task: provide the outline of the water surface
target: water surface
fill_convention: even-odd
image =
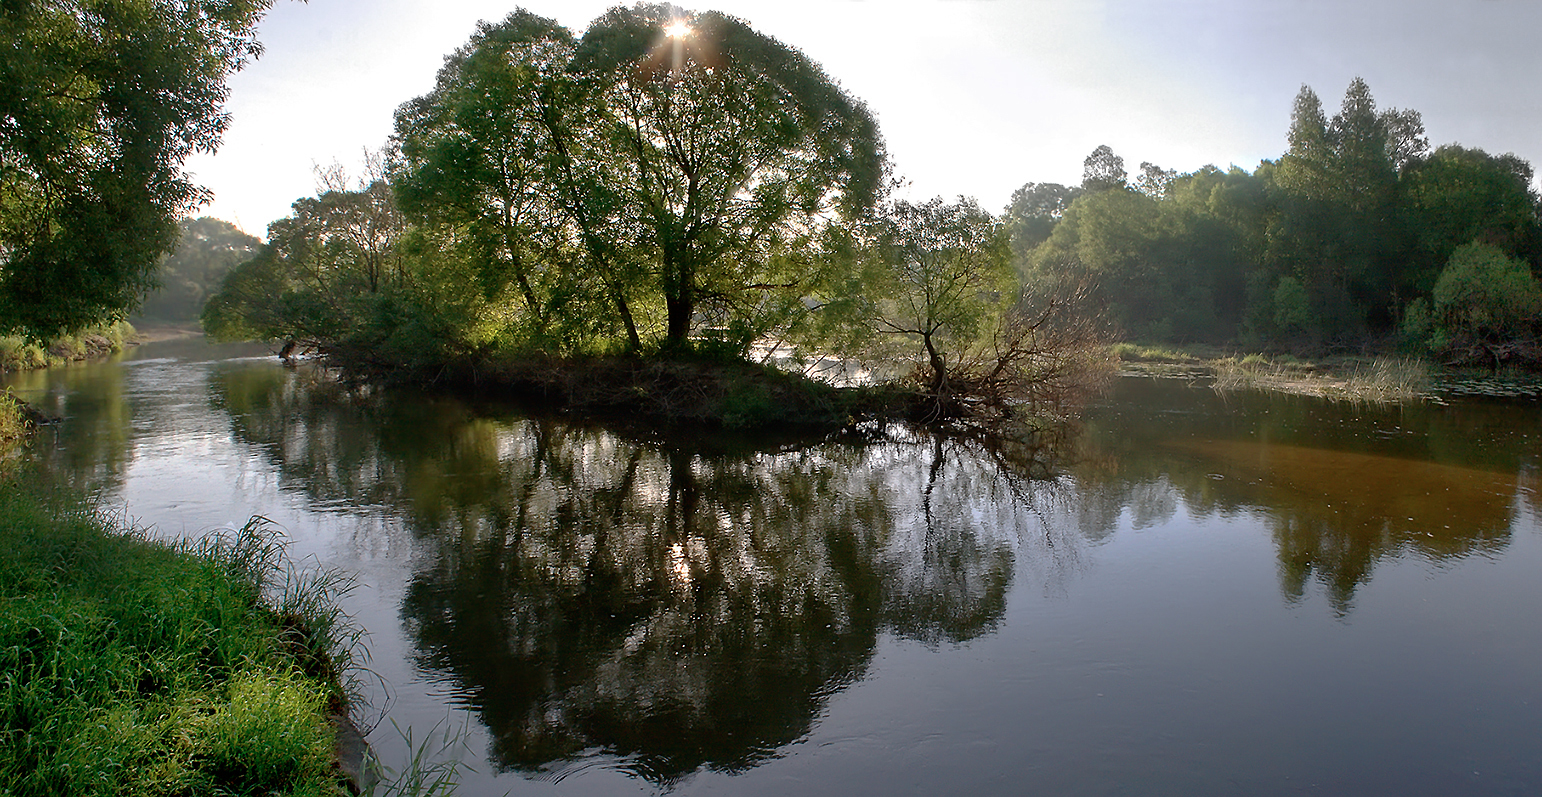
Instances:
[[[1293,396],[1217,393],[1182,380],[1127,379],[1090,413],[1076,448],[1059,452],[1056,479],[1028,479],[972,445],[893,430],[829,441],[664,434],[527,414],[498,402],[406,392],[349,394],[313,368],[286,369],[264,351],[180,343],[143,346],[118,361],[10,377],[10,386],[65,421],[42,437],[34,454],[55,471],[165,535],[198,535],[260,513],[286,529],[296,558],[358,575],[346,605],[369,633],[372,741],[393,766],[407,755],[393,721],[421,737],[437,724],[465,735],[468,794],[796,793],[1297,794],[1535,794],[1542,788],[1542,558],[1537,511],[1542,418],[1537,401],[1462,398],[1398,408],[1359,407]]]

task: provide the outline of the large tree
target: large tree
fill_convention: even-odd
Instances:
[[[693,14],[668,5],[616,8],[594,22],[578,42],[557,24],[522,11],[480,29],[471,42],[448,60],[432,93],[403,106],[397,118],[404,205],[418,217],[463,230],[477,248],[488,292],[511,286],[538,328],[557,322],[546,317],[608,306],[635,347],[646,337],[667,346],[682,347],[703,318],[715,326],[752,324],[765,309],[813,292],[811,266],[795,253],[830,224],[861,218],[875,206],[886,176],[886,157],[872,116],[802,54],[734,19],[714,12]]]
[[[0,4],[0,157],[0,332],[46,337],[126,314],[153,285],[159,259],[178,241],[178,220],[204,197],[181,167],[193,151],[213,151],[226,125],[227,76],[261,51],[253,29],[273,0],[8,0]]]

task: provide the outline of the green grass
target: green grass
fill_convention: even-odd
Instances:
[[[20,399],[16,398],[8,388],[4,393],[0,393],[0,457],[4,456],[27,439],[32,429],[32,425]]]
[[[335,613],[301,616],[325,603],[313,591],[300,598],[265,600],[270,582],[282,574],[282,547],[261,520],[198,546],[157,544],[123,522],[109,520],[76,497],[39,485],[43,480],[30,473],[0,481],[0,795],[319,795],[343,793],[332,763],[333,734],[326,712],[342,700],[338,683],[296,654],[338,643],[294,630],[313,622],[324,629]]]
[[[134,328],[126,322],[120,321],[85,330],[75,335],[63,337],[42,345],[18,336],[0,336],[0,373],[59,366],[69,362],[101,356],[121,349],[127,340],[135,334]]]

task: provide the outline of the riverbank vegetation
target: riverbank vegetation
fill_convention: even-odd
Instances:
[[[533,368],[593,371],[584,384],[621,374],[600,404],[620,396],[668,418],[714,418],[729,425],[810,417],[804,401],[783,401],[823,390],[814,403],[848,415],[831,385],[797,387],[763,368],[731,366],[773,349],[778,363],[848,360],[885,373],[889,389],[930,405],[925,415],[939,421],[983,419],[1072,402],[1072,390],[1107,372],[1098,327],[1069,317],[1068,294],[1023,294],[1013,274],[1004,227],[969,199],[912,203],[887,198],[890,167],[869,111],[797,51],[733,18],[710,12],[681,17],[671,6],[639,6],[607,12],[579,38],[550,20],[521,11],[487,25],[447,60],[433,92],[402,105],[391,145],[354,184],[332,179],[318,196],[296,201],[294,215],[270,226],[268,243],[255,259],[237,268],[205,308],[205,327],[217,337],[289,340],[353,369],[530,381]],[[686,377],[707,377],[693,389],[673,386]],[[619,357],[653,363],[618,368]],[[591,392],[564,386],[554,396]]]
[[[1080,187],[1028,183],[1016,195],[1006,214],[1020,273],[1028,285],[1053,285],[1068,278],[1092,281],[1124,334],[1136,339],[1172,343],[1207,343],[1310,356],[1399,349],[1452,364],[1540,366],[1537,269],[1542,265],[1542,230],[1531,165],[1513,155],[1495,155],[1454,144],[1431,148],[1416,110],[1378,109],[1366,84],[1358,78],[1349,86],[1338,113],[1328,117],[1314,90],[1304,86],[1295,101],[1284,154],[1254,169],[1208,167],[1183,175],[1146,162],[1132,181],[1121,158],[1105,147],[1089,155]]]
[[[346,667],[348,650],[321,581],[285,580],[281,545],[263,521],[195,543],[157,543],[123,519],[111,519],[76,496],[50,489],[38,475],[12,474],[0,480],[0,593],[7,609],[0,618],[0,790],[7,794],[246,794],[331,795],[343,793],[328,716],[343,706],[337,667]]]
[[[1331,118],[1309,87],[1296,97],[1284,155],[1253,170],[1207,168],[1181,175],[1146,162],[1132,181],[1120,157],[1104,146],[1087,158],[1080,186],[1028,183],[999,217],[965,197],[917,202],[896,198],[882,141],[868,110],[795,50],[724,15],[644,5],[610,11],[580,35],[525,11],[486,25],[446,61],[433,91],[400,107],[395,135],[354,182],[333,170],[317,196],[298,200],[254,259],[235,269],[205,308],[204,325],[216,337],[285,340],[360,372],[534,385],[572,406],[634,404],[652,414],[741,424],[809,417],[806,406],[769,382],[746,392],[725,383],[758,379],[750,367],[727,377],[721,369],[777,351],[775,362],[842,361],[907,396],[905,413],[942,422],[990,419],[1075,405],[1111,371],[1106,345],[1120,337],[1309,356],[1385,353],[1500,366],[1537,364],[1542,231],[1529,163],[1452,145],[1431,149],[1417,111],[1377,108],[1364,81],[1355,80]],[[722,365],[695,389],[677,389],[681,379],[706,376],[702,356]],[[855,414],[831,393],[815,401],[836,417]],[[787,415],[738,411],[746,394],[751,406],[796,407]],[[554,374],[563,369],[591,372],[564,380]],[[616,367],[626,357],[656,365]]]
[[[134,327],[126,321],[117,321],[88,327],[76,333],[63,335],[46,341],[40,341],[22,336],[0,336],[0,373],[51,367],[73,362],[102,357],[121,350],[136,334]]]

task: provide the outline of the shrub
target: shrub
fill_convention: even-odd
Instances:
[[[1480,243],[1473,243],[1458,248],[1439,277],[1433,291],[1435,321],[1447,336],[1471,335],[1489,339],[1517,337],[1529,332],[1542,308],[1542,290],[1525,262],[1508,257],[1500,249]]]

